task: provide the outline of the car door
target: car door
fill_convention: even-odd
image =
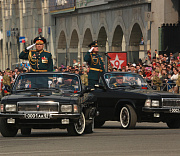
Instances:
[[[103,82],[101,78],[99,82],[99,84],[104,87],[98,88],[92,93],[97,97],[97,108],[99,112],[99,117],[98,115],[97,119],[104,120],[113,120],[115,115],[115,107],[117,103],[119,100],[119,96],[124,94],[124,91],[122,90],[112,90],[107,87],[104,81]],[[104,89],[101,89],[102,88]]]

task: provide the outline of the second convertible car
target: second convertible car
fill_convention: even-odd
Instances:
[[[92,92],[97,98],[97,108],[99,112],[99,116],[95,118],[95,126],[98,127],[102,126],[106,121],[119,121],[123,128],[135,128],[136,122],[165,122],[169,128],[180,128],[180,95],[167,92],[163,92],[152,90],[140,75],[132,73],[126,72],[113,72],[111,73],[106,73],[103,75],[101,77],[98,85],[94,85],[97,89]]]
[[[53,72],[49,73],[25,73],[18,76],[13,87],[11,91],[11,95],[5,96],[1,99],[0,110],[0,128],[1,134],[5,137],[9,137],[16,136],[19,128],[22,135],[31,135],[31,129],[42,129],[61,128],[66,129],[70,135],[80,135],[85,132],[89,133],[93,132],[94,118],[96,114],[95,100],[93,95],[89,93],[90,89],[87,88],[83,90],[82,88],[81,81],[79,75],[67,73],[58,73]]]

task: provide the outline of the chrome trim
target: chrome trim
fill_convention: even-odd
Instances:
[[[162,107],[180,107],[180,98],[162,98]],[[169,104],[164,104],[166,103],[165,102],[170,104],[168,105]]]
[[[55,111],[50,111],[47,113],[58,113],[60,109],[59,102],[49,101],[20,101],[22,102],[17,102],[17,108],[18,112],[31,112],[36,113],[34,112],[38,113],[36,112],[41,113],[46,112],[48,111],[39,111],[39,106],[41,106],[43,104],[47,104],[47,106],[53,105],[57,105],[57,109],[59,110]],[[30,111],[22,110],[24,111],[19,111],[19,106],[21,106],[25,105],[23,106],[31,104],[33,105],[31,106],[36,106],[36,110]]]

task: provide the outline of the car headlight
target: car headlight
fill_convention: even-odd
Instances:
[[[4,104],[0,104],[0,112],[3,112],[4,110]]]
[[[157,100],[152,100],[152,105],[151,103],[152,107],[159,107],[159,101]]]
[[[76,105],[74,105],[74,113],[78,113],[78,106]]]
[[[61,105],[61,112],[72,112],[72,105]]]
[[[12,104],[6,104],[5,107],[5,111],[8,112],[15,112],[16,110],[16,105]]]
[[[149,99],[147,99],[145,103],[145,107],[151,107],[151,100]]]

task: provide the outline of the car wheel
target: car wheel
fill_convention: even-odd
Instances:
[[[90,123],[86,124],[85,129],[85,133],[89,134],[87,133],[93,133],[94,129],[94,119],[92,119],[92,121]]]
[[[21,128],[21,134],[26,136],[31,134],[31,128]]]
[[[68,134],[71,135],[75,136],[76,135],[82,135],[84,133],[85,127],[85,118],[83,113],[82,112],[80,117],[81,118],[79,118],[77,123],[70,124],[67,128]]]
[[[105,121],[96,121],[95,119],[94,126],[95,128],[99,128],[103,126],[105,123]]]
[[[86,121],[85,128],[85,133],[89,134],[87,133],[93,133],[94,129],[94,118],[91,118],[90,115],[91,108],[88,108],[85,112],[85,117]]]
[[[12,137],[16,136],[16,135],[18,131],[18,129],[7,123],[7,119],[3,118],[1,118],[0,121],[0,131],[3,137]]]
[[[166,123],[169,128],[180,128],[180,121],[176,119],[172,119],[166,122]]]
[[[127,129],[131,129],[135,128],[135,127],[137,120],[137,116],[135,111],[132,106],[128,105],[124,105],[126,106],[123,106],[120,112],[120,122],[123,128]]]

